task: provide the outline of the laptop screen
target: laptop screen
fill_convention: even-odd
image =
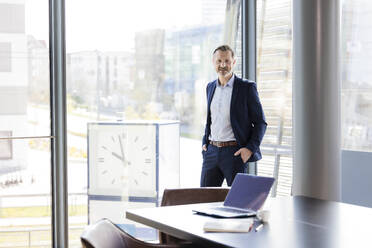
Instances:
[[[232,185],[230,190],[224,202],[224,206],[246,209],[256,211],[261,208],[265,201],[269,193],[275,179],[270,177],[255,176],[253,175],[238,173],[235,178]]]

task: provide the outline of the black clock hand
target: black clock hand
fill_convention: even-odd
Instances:
[[[120,135],[118,135],[118,136],[120,147],[121,154],[123,159],[123,164],[125,162],[125,158],[124,153],[122,142]]]
[[[113,156],[124,162],[124,157],[123,157],[118,154],[114,152],[111,152]]]

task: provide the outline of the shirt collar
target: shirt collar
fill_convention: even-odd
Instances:
[[[232,76],[227,83],[225,87],[230,86],[228,87],[233,87],[235,76],[233,72]],[[220,85],[218,78],[217,81],[217,85],[218,87],[222,87],[221,84]]]

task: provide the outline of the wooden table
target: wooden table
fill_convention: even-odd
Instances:
[[[297,196],[298,197],[275,198],[271,200],[269,207],[271,214],[269,222],[260,231],[256,232],[252,231],[248,233],[205,233],[203,230],[204,223],[212,217],[198,215],[192,212],[196,205],[215,205],[219,203],[196,204],[143,209],[129,210],[126,213],[126,217],[131,220],[141,223],[182,239],[191,241],[201,246],[208,247],[263,247],[268,248],[273,247],[314,248],[351,247],[355,248],[364,247],[372,247],[372,209],[353,205],[335,202],[319,200],[305,197]]]

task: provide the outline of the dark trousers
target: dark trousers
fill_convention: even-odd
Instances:
[[[218,187],[222,185],[224,179],[226,178],[226,180],[229,187],[232,183],[237,173],[245,173],[247,165],[243,162],[240,155],[234,157],[234,153],[240,149],[236,146],[219,147],[209,144],[206,151],[202,151],[203,157],[203,163],[201,175],[200,186],[203,187]]]

